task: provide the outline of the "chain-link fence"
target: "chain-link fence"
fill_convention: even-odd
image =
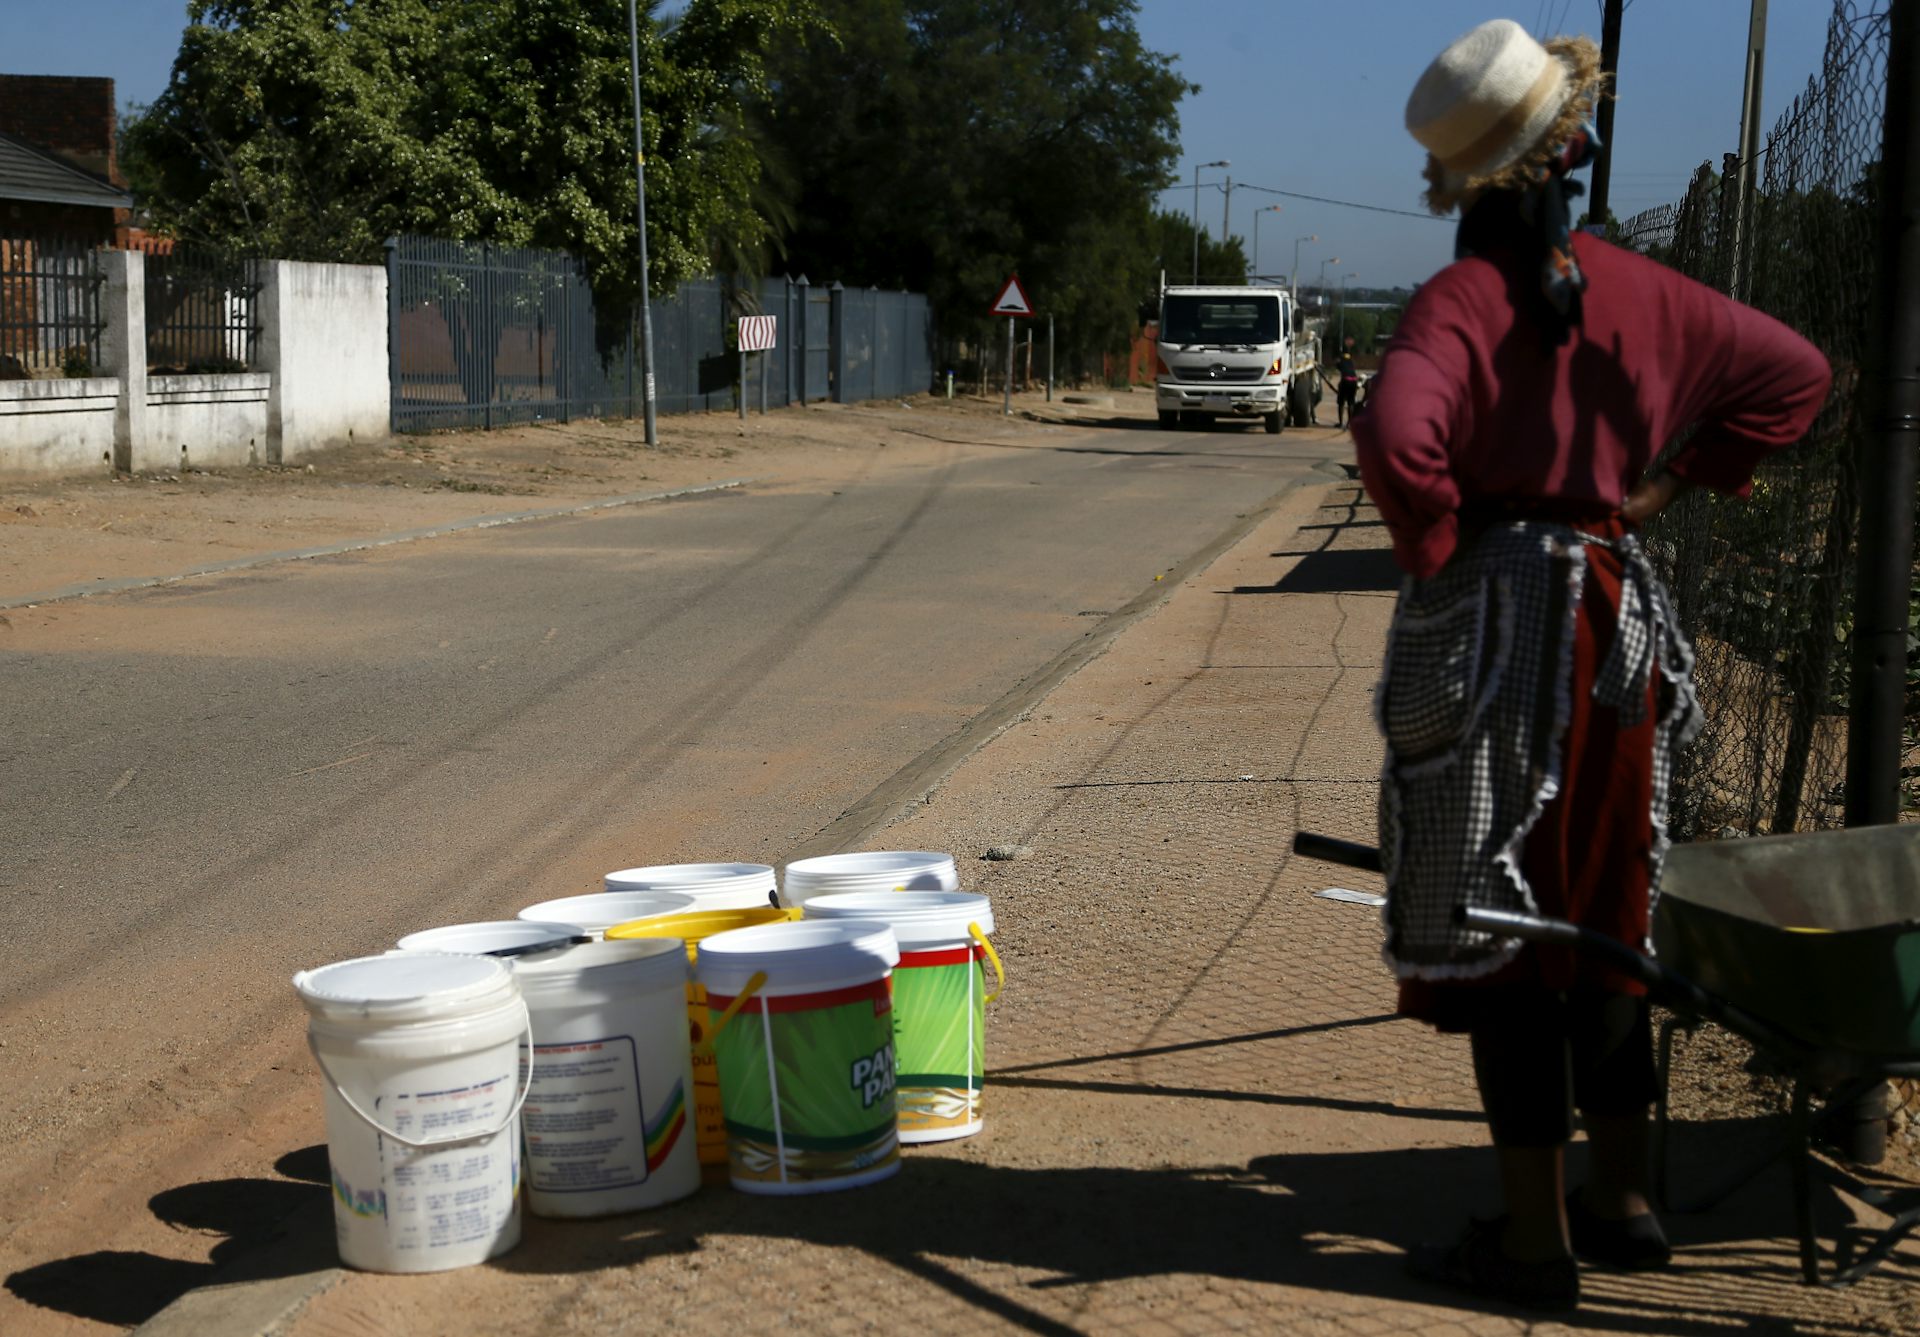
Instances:
[[[1749,175],[1736,154],[1700,167],[1682,201],[1630,217],[1620,228],[1621,241],[1776,316],[1818,345],[1834,367],[1834,392],[1804,441],[1761,467],[1747,502],[1694,492],[1650,528],[1647,545],[1674,590],[1698,657],[1696,680],[1709,724],[1675,775],[1674,828],[1679,839],[1838,827],[1842,822],[1858,487],[1854,447],[1868,420],[1861,375],[1877,255],[1879,160],[1885,99],[1888,32],[1885,4],[1836,3],[1822,69],[1774,126]]]

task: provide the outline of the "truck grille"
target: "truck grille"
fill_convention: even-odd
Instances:
[[[1241,384],[1258,382],[1265,372],[1259,367],[1233,368],[1222,368],[1217,375],[1212,373],[1210,364],[1194,364],[1190,365],[1178,365],[1173,368],[1176,378],[1183,383],[1209,384]]]

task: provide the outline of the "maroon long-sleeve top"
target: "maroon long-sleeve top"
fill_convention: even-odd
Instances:
[[[1637,254],[1585,234],[1574,237],[1577,258],[1590,279],[1582,321],[1558,348],[1543,341],[1521,285],[1538,282],[1534,271],[1509,259],[1472,257],[1451,264],[1419,289],[1397,327],[1368,405],[1353,427],[1363,482],[1389,527],[1398,564],[1416,576],[1430,576],[1445,564],[1458,544],[1462,506],[1543,500],[1617,510],[1662,447],[1690,424],[1698,428],[1668,465],[1688,482],[1744,496],[1758,462],[1802,437],[1825,399],[1832,373],[1819,351],[1781,323]]]

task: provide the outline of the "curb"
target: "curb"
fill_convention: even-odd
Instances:
[[[585,513],[648,502],[674,499],[742,487],[761,479],[752,476],[658,492],[625,494],[586,503],[472,517],[443,524],[310,548],[280,551],[206,564],[165,576],[120,578],[66,586],[52,591],[0,599],[0,610],[5,610],[176,583],[186,580],[272,564],[336,555],[464,532]]]

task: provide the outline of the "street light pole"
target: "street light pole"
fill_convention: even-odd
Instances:
[[[628,0],[630,35],[630,65],[636,165],[636,203],[638,230],[639,290],[641,318],[641,362],[644,390],[644,438],[647,446],[658,446],[658,438],[652,328],[648,287],[649,267],[646,223],[643,133],[640,82],[636,0]]]
[[[1299,248],[1303,242],[1318,242],[1318,234],[1311,234],[1306,237],[1296,239],[1294,246],[1294,254],[1293,265],[1290,271],[1288,288],[1292,292],[1296,307],[1298,303],[1297,276],[1299,253]]]
[[[1316,290],[1320,300],[1320,305],[1324,305],[1324,299],[1326,288],[1325,270],[1328,264],[1337,265],[1340,261],[1340,257],[1333,257],[1321,260],[1319,279]]]
[[[1212,162],[1196,164],[1194,174],[1194,205],[1192,218],[1193,226],[1193,258],[1192,281],[1196,286],[1199,281],[1200,228],[1199,213],[1199,179],[1202,169],[1231,166],[1229,160],[1218,160]]]
[[[1232,185],[1231,175],[1225,178],[1224,188],[1223,211],[1223,225],[1221,242],[1224,249],[1230,240],[1230,212]]]
[[[1357,273],[1348,273],[1342,277],[1342,282],[1339,309],[1339,326],[1338,343],[1339,351],[1344,352],[1345,345],[1344,330],[1345,299],[1347,280],[1358,276]]]
[[[1253,270],[1254,277],[1260,277],[1259,258],[1259,227],[1262,214],[1266,212],[1283,212],[1283,206],[1279,204],[1274,204],[1255,211]]]

